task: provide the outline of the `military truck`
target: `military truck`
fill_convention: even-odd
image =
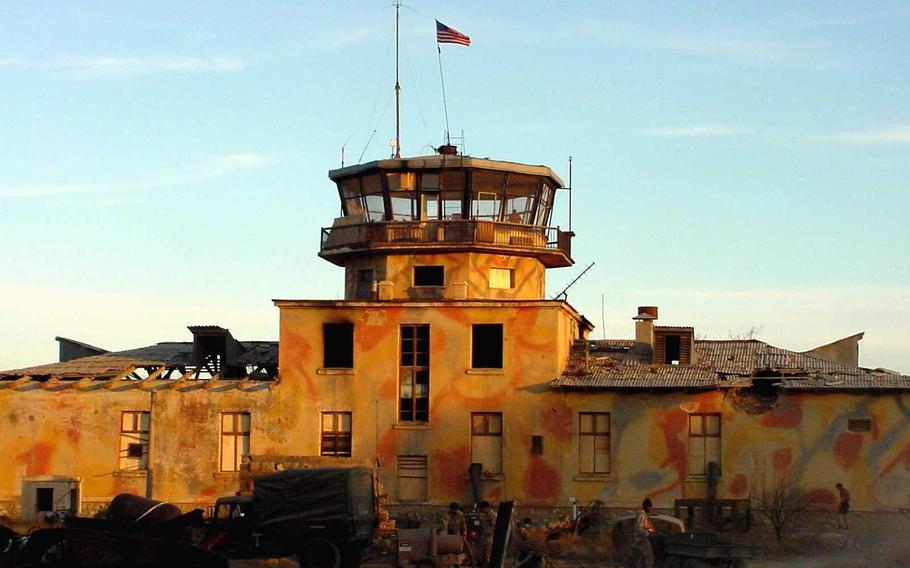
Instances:
[[[252,494],[223,497],[217,500],[203,546],[232,558],[272,558],[296,555],[302,568],[351,568],[359,566],[363,550],[370,545],[377,518],[374,479],[371,471],[365,467],[295,469],[255,478]]]

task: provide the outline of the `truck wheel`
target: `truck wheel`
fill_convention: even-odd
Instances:
[[[317,537],[309,540],[302,546],[298,553],[298,562],[301,568],[339,568],[341,561],[341,555],[337,546],[329,540],[321,537]]]
[[[679,556],[674,555],[670,555],[665,557],[664,558],[660,567],[661,568],[681,568],[683,565],[683,558]]]

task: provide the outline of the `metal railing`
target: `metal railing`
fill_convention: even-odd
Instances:
[[[338,226],[322,229],[320,250],[330,252],[334,249],[366,248],[378,245],[469,245],[473,244],[551,250],[558,250],[571,257],[571,234],[554,227],[550,227],[475,220],[447,220],[443,221],[394,221]]]

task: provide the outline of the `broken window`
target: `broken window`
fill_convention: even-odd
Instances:
[[[502,369],[503,365],[503,324],[472,324],[472,368]]]
[[[471,413],[471,463],[481,463],[483,475],[493,475],[502,473],[502,444],[503,422],[501,413],[483,412]]]
[[[579,473],[588,474],[611,473],[611,447],[610,414],[601,412],[580,412],[579,417]]]
[[[322,412],[322,430],[320,455],[327,456],[340,456],[347,457],[351,456],[352,448],[352,412]]]
[[[413,277],[414,286],[444,286],[444,266],[432,265],[434,266],[414,266]]]
[[[221,471],[239,471],[243,456],[250,454],[250,414],[245,412],[223,412],[221,416],[221,462],[220,467]]]
[[[427,481],[428,477],[427,456],[423,455],[404,455],[398,457],[398,497],[400,501],[414,501],[423,502],[427,501]]]
[[[853,418],[847,420],[847,428],[848,432],[864,433],[871,432],[872,428],[872,418]]]
[[[36,508],[36,512],[50,512],[54,511],[54,488],[40,487],[36,489],[35,498]]]
[[[507,268],[489,268],[489,287],[493,289],[510,289],[514,288],[514,270]]]
[[[721,419],[720,414],[689,414],[689,423],[688,474],[694,476],[707,476],[709,462],[715,462],[720,468],[721,462]]]
[[[323,323],[323,340],[324,346],[323,367],[328,368],[353,368],[353,335],[354,327],[352,323]]]
[[[150,418],[150,413],[145,411],[123,411],[121,415],[119,452],[119,469],[124,470],[148,470]]]
[[[401,339],[400,382],[399,389],[400,393],[399,420],[403,422],[427,422],[429,418],[429,391],[430,363],[429,359],[430,339],[429,324],[405,324],[400,327]]]

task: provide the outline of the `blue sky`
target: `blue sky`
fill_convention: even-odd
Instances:
[[[548,287],[554,295],[592,261],[596,265],[569,293],[569,301],[599,326],[594,336],[631,337],[636,305],[660,305],[662,324],[694,325],[699,336],[725,338],[757,326],[760,340],[804,350],[862,330],[861,364],[910,371],[910,228],[910,59],[910,9],[899,3],[756,3],[406,2],[401,11],[402,140],[404,155],[420,155],[442,141],[444,126],[433,23],[434,17],[472,37],[472,47],[443,46],[451,130],[464,133],[469,155],[549,165],[565,178],[568,155],[574,158],[574,268],[549,271]],[[277,311],[270,298],[337,298],[343,294],[341,270],[317,258],[319,228],[331,224],[339,203],[325,172],[339,165],[343,145],[347,163],[387,157],[393,132],[394,11],[390,2],[34,2],[0,5],[0,356],[0,369],[55,360],[57,334],[114,349],[188,338],[187,324],[221,324],[243,340],[277,338]],[[553,221],[566,229],[565,193]]]

